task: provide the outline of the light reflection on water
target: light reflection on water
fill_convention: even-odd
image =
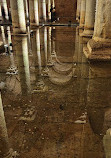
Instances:
[[[96,64],[98,63],[89,64],[86,59],[83,53],[83,46],[86,45],[78,35],[76,28],[70,27],[45,27],[33,30],[32,34],[27,36],[12,36],[13,52],[11,51],[8,56],[4,55],[0,55],[1,60],[0,67],[0,82],[5,82],[6,85],[4,90],[2,90],[2,97],[7,126],[10,143],[13,149],[19,152],[21,158],[35,157],[38,155],[38,157],[61,157],[72,158],[70,157],[87,158],[91,157],[94,158],[103,158],[105,153],[106,157],[110,155],[110,138],[109,133],[111,127],[110,120],[110,109],[111,99],[110,95],[111,75],[111,65],[108,63],[104,64],[102,63]],[[10,30],[8,27],[8,39],[5,35],[3,28],[2,29],[3,44],[7,44],[11,43]],[[11,73],[7,73],[12,66],[14,70],[10,69]]]

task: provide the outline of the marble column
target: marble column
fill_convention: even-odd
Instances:
[[[0,157],[3,158],[12,158],[12,154],[13,152],[11,148],[10,150],[10,146],[9,143],[7,130],[6,125],[4,113],[3,108],[1,95],[1,91],[0,93]]]
[[[51,20],[51,11],[50,13],[51,5],[51,0],[48,0],[48,20]]]
[[[29,5],[30,19],[30,25],[34,26],[38,26],[39,24],[39,10],[38,6],[39,2],[38,0],[29,0]]]
[[[46,23],[47,18],[46,15],[46,0],[42,0],[42,4],[43,14],[43,19]]]
[[[97,1],[96,12],[96,18],[95,22],[94,31],[93,39],[89,40],[87,47],[84,48],[84,52],[86,56],[89,60],[95,60],[104,61],[111,60],[111,1],[109,0],[103,1],[105,0],[99,0]]]
[[[80,24],[79,28],[84,28],[85,20],[86,6],[86,0],[81,0],[81,6],[80,19]]]
[[[81,0],[77,0],[77,8],[76,15],[76,19],[79,23],[80,21],[80,17],[81,5]]]
[[[81,36],[92,37],[94,32],[94,28],[95,16],[96,2],[96,0],[86,0],[86,9],[85,20],[84,31],[81,35]]]
[[[24,4],[23,0],[10,0],[11,10],[12,20],[13,30],[14,34],[21,34],[22,32],[22,34],[26,33],[26,26],[25,15]]]

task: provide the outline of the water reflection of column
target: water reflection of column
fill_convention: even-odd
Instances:
[[[10,149],[10,147],[9,143],[7,130],[6,125],[4,114],[2,102],[1,93],[0,91],[0,157],[3,158],[11,158],[12,156],[12,149]]]
[[[44,46],[45,58],[46,66],[47,64],[47,27],[44,27]]]
[[[52,29],[53,28],[49,27],[49,47],[48,60],[48,64],[46,65],[51,66],[53,65],[51,53],[52,53],[52,46],[51,33]]]
[[[77,62],[78,60],[78,54],[79,42],[79,37],[77,29],[76,28],[76,33],[75,42],[75,44],[76,42],[75,47],[74,60],[74,62]]]
[[[15,44],[14,45],[17,57],[17,61],[19,73],[20,81],[22,92],[24,95],[26,92],[29,93],[31,89],[30,82],[30,75],[29,64],[28,51],[28,47],[27,36],[23,36],[19,37],[18,36],[14,36],[14,40]]]
[[[36,34],[37,43],[36,41],[37,47],[37,52],[38,64],[39,70],[39,74],[41,74],[41,60],[40,47],[40,36],[39,29],[37,29]]]
[[[106,81],[105,82],[104,77],[99,77],[99,76],[101,72],[100,66],[97,66],[97,69],[95,66],[91,65],[91,67],[89,69],[89,77],[87,93],[87,103],[88,115],[90,123],[90,125],[94,133],[100,135],[102,133],[103,127],[105,111],[104,113],[104,106],[106,105],[106,101],[104,104],[105,98],[105,96],[104,95],[108,92],[103,91],[102,93],[102,88],[107,86]],[[104,73],[104,68],[102,68],[102,73]],[[99,85],[99,89],[98,87]]]
[[[47,27],[44,27],[44,49],[45,63],[44,65],[45,67],[42,73],[43,76],[48,76],[48,72],[47,63],[47,51],[48,53],[47,48]]]
[[[42,79],[41,72],[41,60],[40,45],[40,36],[39,29],[37,29],[34,33],[34,37],[36,38],[33,38],[33,42],[35,42],[32,44],[35,44],[33,51],[34,54],[35,66],[36,82],[36,84],[34,89],[33,90],[34,93],[40,92],[44,92],[46,89],[46,87]]]
[[[43,14],[43,19],[46,23],[46,0],[42,0],[42,4]]]

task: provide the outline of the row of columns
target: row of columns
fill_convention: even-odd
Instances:
[[[55,7],[55,1],[53,0],[48,0],[48,2],[46,0],[10,0],[11,13],[12,19],[13,31],[15,34],[26,33],[26,25],[29,21],[27,20],[29,17],[31,27],[32,26],[39,26],[39,23],[41,19],[43,20],[40,22],[46,22],[47,20],[51,20],[51,11],[50,13],[51,5],[54,7]],[[0,0],[0,8],[3,5],[5,12],[7,21],[8,19],[9,21],[8,13],[7,4],[6,0]],[[47,9],[48,11],[48,19],[47,16]],[[48,5],[46,4],[48,3]],[[46,7],[48,6],[48,8]]]
[[[84,48],[84,52],[86,56],[89,60],[98,60],[102,61],[111,60],[111,1],[109,0],[103,1],[105,0],[78,0],[77,3],[77,20],[80,24],[78,29],[81,30],[82,28],[83,32],[79,34],[82,37],[93,38],[89,40],[87,44],[87,47]]]

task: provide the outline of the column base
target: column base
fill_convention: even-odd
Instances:
[[[85,32],[78,34],[82,37],[89,38],[91,39],[93,35],[89,34],[87,34]]]
[[[30,26],[33,27],[39,27],[39,24],[34,23],[30,23]]]
[[[84,30],[84,25],[80,25],[82,26],[78,26],[77,29],[80,30]]]
[[[88,42],[87,47],[85,47],[84,46],[83,51],[85,55],[87,59],[88,57],[88,60],[93,61],[111,61],[111,43],[106,42],[105,40],[103,41],[96,41],[93,39],[92,39]]]

